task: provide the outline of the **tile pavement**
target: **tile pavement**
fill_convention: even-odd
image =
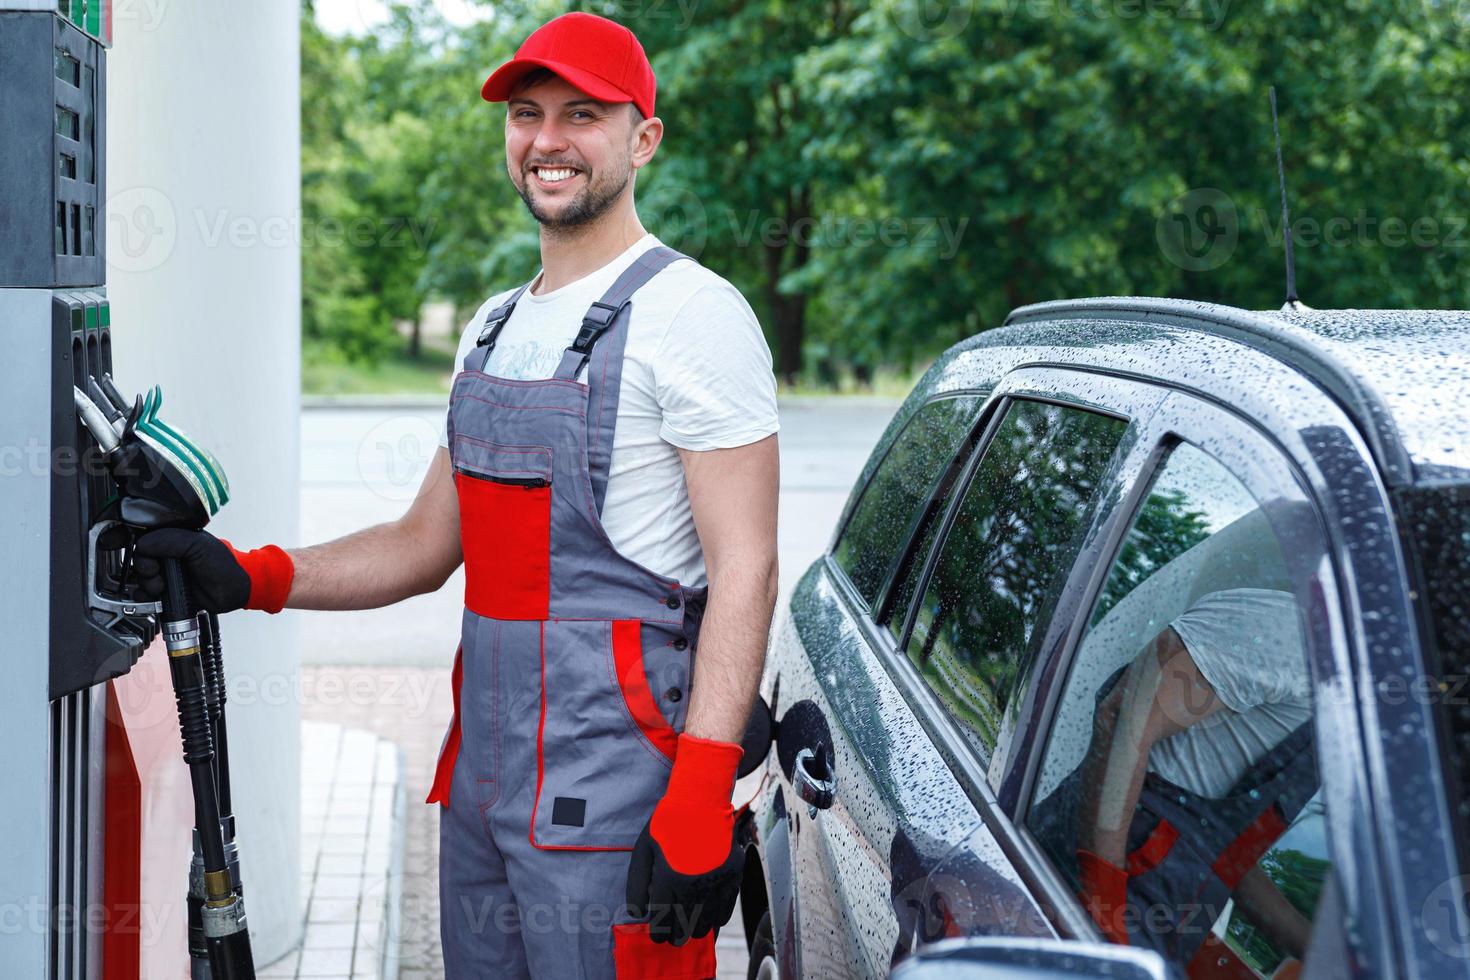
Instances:
[[[309,719],[302,722],[302,796],[301,885],[305,918],[302,942],[298,948],[256,972],[263,980],[319,978],[334,980],[396,980],[399,976],[399,944],[405,803],[402,756],[396,744],[366,731]]]
[[[439,916],[437,896],[438,838],[437,808],[423,804],[452,705],[448,668],[324,665],[303,667],[303,686],[308,695],[302,710],[304,726],[316,722],[334,723],[394,742],[401,753],[406,813],[403,825],[402,867],[397,877],[401,885],[401,917],[397,927],[398,980],[442,980],[444,972],[439,941]],[[746,949],[738,911],[717,942],[719,980],[742,980],[746,975]],[[345,943],[351,919],[315,922],[320,943]],[[338,866],[337,855],[323,836],[316,882],[323,882],[322,869]],[[324,894],[316,893],[311,900],[329,913],[345,915],[345,908]],[[311,806],[304,793],[303,808]],[[294,976],[261,973],[265,976]]]

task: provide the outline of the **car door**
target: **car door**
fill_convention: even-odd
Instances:
[[[1025,649],[1049,616],[1048,588],[1070,568],[1069,557],[1087,536],[1093,503],[1108,487],[1114,461],[1130,430],[1129,417],[1002,392],[986,406],[932,403],[919,411],[896,441],[853,510],[828,561],[814,567],[794,593],[790,617],[777,626],[797,635],[777,638],[777,648],[804,648],[807,669],[782,671],[776,682],[781,726],[778,754],[788,799],[796,868],[801,976],[881,976],[924,935],[924,884],[943,857],[984,825],[996,802],[981,774],[991,758],[993,729],[980,729],[973,683],[1004,694],[993,706],[1002,715],[1017,680]],[[991,611],[1022,633],[1007,632],[1008,647],[988,656],[985,635],[962,629],[942,641],[947,669],[924,673],[922,657],[907,657],[897,642],[912,615],[924,623],[929,663],[941,634],[988,611],[951,600],[985,578],[987,562],[1000,557],[1017,565],[1014,581],[1025,585],[1025,601],[1012,610]],[[990,908],[1007,910],[989,927],[1024,934],[1051,934],[1007,853],[992,846],[975,883]],[[964,419],[963,433],[935,441],[923,435],[937,419]],[[998,673],[987,668],[998,657],[1010,665]],[[932,597],[915,585],[937,581]],[[926,439],[945,447],[942,453],[925,450]]]
[[[1391,970],[1382,906],[1360,883],[1375,880],[1375,842],[1363,778],[1362,737],[1348,680],[1344,594],[1323,518],[1298,471],[1274,441],[1231,412],[1181,393],[1172,393],[1144,426],[1128,464],[1142,474],[1111,510],[1100,513],[1092,551],[1084,550],[1059,598],[1037,680],[1018,712],[1016,748],[1000,774],[999,795],[1038,899],[1063,934],[1153,946],[1184,976],[1337,976]],[[1127,882],[1118,893],[1096,875],[1098,850]],[[1163,720],[1153,731],[1147,709]]]
[[[883,455],[828,556],[814,565],[795,588],[775,627],[769,699],[779,723],[776,757],[780,783],[773,809],[782,815],[791,849],[796,887],[796,941],[785,952],[785,971],[803,977],[885,977],[900,942],[894,895],[924,879],[923,856],[975,822],[974,812],[942,767],[920,762],[909,779],[894,779],[901,764],[914,756],[921,733],[874,654],[870,607],[882,590],[941,474],[972,451],[985,396],[977,392],[954,392],[927,401],[912,413]]]

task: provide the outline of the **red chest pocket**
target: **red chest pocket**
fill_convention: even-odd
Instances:
[[[454,449],[455,481],[459,501],[461,541],[466,573],[465,604],[471,612],[490,618],[512,620],[540,620],[548,617],[550,570],[551,452],[543,447],[494,445],[457,435]]]

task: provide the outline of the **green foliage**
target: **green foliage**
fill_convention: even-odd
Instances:
[[[569,8],[606,14],[635,29],[653,60],[666,139],[637,186],[646,227],[733,280],[747,295],[768,332],[783,379],[867,383],[881,367],[907,370],[962,337],[997,325],[1014,306],[1051,298],[1112,294],[1167,295],[1269,309],[1283,300],[1282,233],[1266,87],[1277,85],[1302,297],[1315,307],[1463,307],[1470,303],[1470,157],[1467,153],[1470,23],[1463,4],[1410,0],[1184,0],[1162,4],[1071,0],[802,0],[703,0],[699,3],[499,2],[486,22],[451,31],[430,0],[395,5],[393,22],[371,38],[325,39],[310,23],[309,0],[303,20],[303,206],[308,220],[414,221],[410,247],[308,247],[304,261],[307,334],[370,355],[394,344],[391,319],[409,319],[426,296],[472,305],[536,269],[537,232],[503,174],[503,108],[479,101],[478,84],[536,25]]]
[[[1258,865],[1290,904],[1309,921],[1313,918],[1318,901],[1330,870],[1330,862],[1324,858],[1308,855],[1298,850],[1272,849],[1262,856]],[[1286,954],[1267,938],[1253,922],[1237,908],[1228,925],[1226,935],[1233,948],[1263,975],[1269,975],[1285,958]]]
[[[1210,532],[1205,513],[1197,508],[1186,494],[1178,490],[1155,490],[1147,498],[1125,540],[1092,615],[1091,625],[1101,622],[1114,606],[1159,569],[1209,537]]]

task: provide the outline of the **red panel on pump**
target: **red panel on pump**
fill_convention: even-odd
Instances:
[[[102,952],[105,976],[110,980],[140,980],[140,935],[139,915],[141,908],[140,852],[141,848],[141,784],[113,682],[108,681],[107,688],[105,753],[105,800],[103,896],[106,926],[103,937]]]

